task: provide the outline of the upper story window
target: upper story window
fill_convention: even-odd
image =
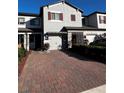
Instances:
[[[58,13],[48,12],[48,20],[58,20],[63,21],[63,13]]]
[[[76,21],[76,19],[75,15],[72,14],[71,17],[71,21]]]
[[[40,24],[40,18],[35,18],[30,20],[30,25],[37,26],[41,25]]]
[[[18,24],[25,24],[25,18],[18,18]]]
[[[106,24],[106,16],[99,16],[99,23],[102,24]]]

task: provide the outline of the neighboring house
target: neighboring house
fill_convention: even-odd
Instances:
[[[41,19],[38,14],[24,13],[19,13],[18,16],[18,41],[19,47],[23,47],[27,50],[39,48],[41,48],[41,37],[43,32],[41,30]]]
[[[105,29],[106,27],[106,13],[100,12],[95,12],[87,16],[82,16],[82,21],[83,25],[89,26],[97,28]]]
[[[83,11],[80,9],[69,3],[65,1],[59,1],[59,2],[52,4],[47,5],[40,8],[40,14],[21,13],[19,13],[18,27],[19,37],[19,46],[24,46],[24,48],[28,50],[33,49],[41,49],[42,47],[45,43],[49,43],[50,47],[49,50],[63,49],[70,48],[74,45],[76,44],[78,45],[82,45],[86,43],[84,42],[88,39],[89,43],[93,41],[95,36],[98,35],[106,33],[106,28],[105,26],[106,22],[105,13],[96,12],[90,15],[84,17],[83,15]]]

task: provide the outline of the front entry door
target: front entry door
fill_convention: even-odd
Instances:
[[[41,50],[41,34],[35,34],[35,50]]]
[[[35,35],[34,34],[30,34],[29,39],[29,48],[32,50],[36,49],[35,48]]]
[[[67,35],[62,35],[62,49],[67,49],[68,47]]]

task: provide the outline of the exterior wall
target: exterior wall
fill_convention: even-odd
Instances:
[[[30,20],[33,19],[37,18],[38,17],[26,16],[18,16],[18,18],[25,18],[25,22],[27,23],[23,24],[18,24],[18,28],[41,28],[41,24],[39,25],[40,26],[36,26],[30,25]],[[41,23],[41,20],[40,22]]]
[[[81,14],[81,12],[80,12],[66,4],[58,3],[59,4],[52,5],[48,7],[44,7],[44,32],[60,32],[63,27],[66,26],[82,27]],[[60,21],[48,20],[48,12],[50,12],[51,11],[55,11],[56,12],[63,13],[63,21]],[[71,21],[71,14],[75,14],[76,16],[76,21]]]
[[[99,16],[106,16],[106,14],[97,14],[97,18],[98,22],[97,21],[98,28],[105,28],[106,30],[106,24],[100,24],[99,20]]]
[[[99,27],[97,25],[97,18],[96,14],[92,14],[94,15],[89,16],[87,20],[88,20],[88,25],[95,27]]]

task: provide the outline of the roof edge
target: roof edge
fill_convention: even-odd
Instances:
[[[30,13],[22,12],[18,12],[18,16],[34,16],[38,17],[39,15],[40,14]]]
[[[106,29],[100,28],[88,27],[64,27],[64,29],[69,30],[99,30],[106,31]]]
[[[92,14],[87,15],[87,17],[98,13],[99,14],[106,14],[106,12],[99,11],[95,11],[95,12],[90,13]]]

